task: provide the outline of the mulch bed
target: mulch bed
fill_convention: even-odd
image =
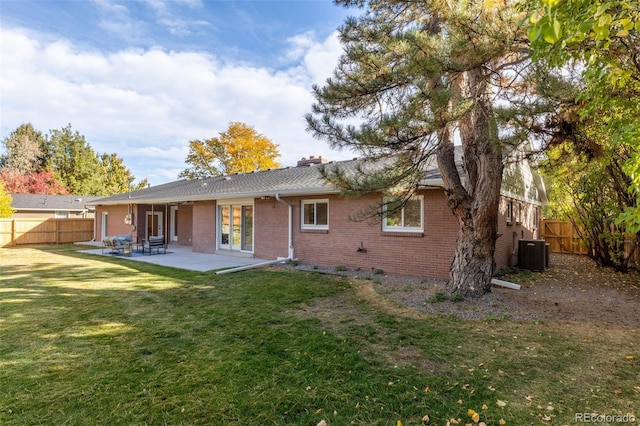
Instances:
[[[364,278],[373,281],[375,290],[381,295],[389,298],[399,305],[428,313],[454,316],[469,319],[508,319],[522,321],[567,321],[630,327],[640,327],[640,271],[634,270],[626,274],[618,273],[609,268],[600,268],[589,257],[577,255],[551,254],[549,268],[543,272],[500,277],[504,280],[521,284],[521,290],[514,290],[493,286],[492,292],[475,301],[432,301],[438,293],[444,292],[444,282],[392,276],[365,274],[359,271],[335,271],[314,267],[313,271]],[[305,265],[298,265],[296,269],[311,269]]]

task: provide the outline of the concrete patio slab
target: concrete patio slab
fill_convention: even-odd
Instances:
[[[129,256],[118,255],[114,256],[105,251],[104,255],[102,248],[80,251],[86,253],[111,257],[119,257],[130,260],[143,262],[189,270],[198,271],[207,271],[253,265],[268,262],[267,260],[248,257],[232,256],[216,254],[198,253],[193,253],[190,246],[169,245],[166,254],[151,254],[151,255],[134,252]]]

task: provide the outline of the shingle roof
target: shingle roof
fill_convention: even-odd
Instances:
[[[16,210],[43,210],[52,211],[56,210],[63,211],[86,211],[86,205],[93,205],[93,201],[101,197],[80,196],[72,195],[51,195],[29,194],[11,194],[12,200],[11,207]]]
[[[301,166],[247,173],[242,173],[192,180],[180,180],[110,197],[99,199],[94,202],[95,205],[172,203],[207,200],[217,200],[235,198],[257,198],[263,196],[294,196],[339,193],[340,191],[323,180],[316,165]],[[442,178],[437,166],[435,155],[426,164],[421,185],[428,186],[443,186]],[[323,165],[328,168],[337,167],[347,173],[354,172],[357,166],[364,164],[364,160],[353,160],[334,162]],[[462,150],[460,146],[455,146],[455,158],[458,171],[462,175]],[[367,162],[364,168],[375,168],[381,166],[382,162]],[[536,182],[541,189],[541,197],[545,201],[544,188]]]
[[[336,193],[341,192],[323,180],[316,165],[303,166],[236,174],[191,180],[180,180],[98,200],[95,204],[104,205],[110,205],[128,203],[142,204],[147,203],[164,203],[233,198],[251,198],[263,196],[288,195],[306,195]],[[323,165],[328,168],[337,167],[346,172],[354,171],[359,164],[363,164],[363,160],[354,159],[345,161],[333,162]],[[424,184],[436,185],[441,184],[441,179],[434,160],[433,164],[429,166],[425,172]],[[369,167],[375,167],[374,163],[367,163]]]

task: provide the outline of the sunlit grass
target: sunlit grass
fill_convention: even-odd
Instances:
[[[322,419],[331,425],[416,425],[428,414],[431,424],[444,426],[449,419],[473,424],[470,409],[490,426],[502,419],[509,425],[573,424],[576,411],[621,415],[639,409],[639,334],[629,329],[578,324],[524,323],[509,321],[466,321],[453,318],[420,315],[407,310],[397,310],[380,296],[365,297],[358,284],[317,274],[272,269],[217,276],[211,273],[192,272],[116,258],[104,258],[76,253],[72,247],[0,249],[0,425],[64,424],[69,425],[198,425],[317,425]]]

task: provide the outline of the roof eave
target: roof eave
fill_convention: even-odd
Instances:
[[[313,188],[287,189],[279,190],[270,190],[251,192],[243,192],[186,196],[172,197],[154,198],[150,197],[146,198],[131,198],[115,200],[110,200],[94,204],[97,205],[103,205],[142,204],[174,204],[187,202],[223,200],[243,198],[258,198],[266,196],[274,196],[278,194],[281,196],[303,196],[312,195],[333,194],[340,193],[339,189],[327,187],[315,187]]]

